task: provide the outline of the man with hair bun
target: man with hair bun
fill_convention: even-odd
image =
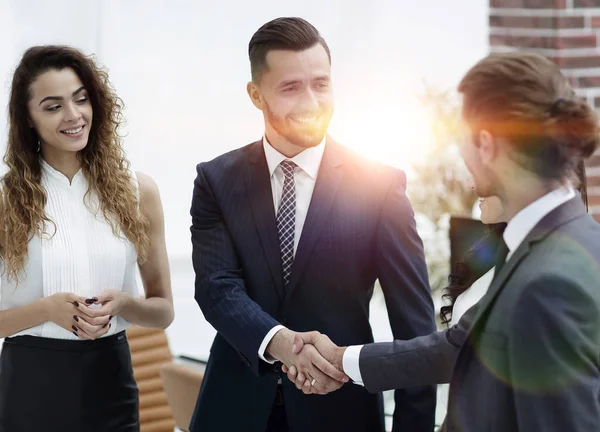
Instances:
[[[600,226],[586,211],[584,200],[575,190],[571,180],[575,172],[582,172],[583,162],[595,152],[599,138],[598,119],[594,110],[578,98],[557,66],[543,56],[527,53],[491,54],[479,62],[466,75],[458,86],[463,98],[462,114],[469,133],[462,149],[463,157],[473,176],[476,193],[483,198],[495,196],[500,198],[508,224],[502,236],[503,242],[496,257],[494,277],[488,290],[479,303],[466,312],[456,326],[445,331],[407,341],[398,341],[345,348],[337,348],[325,336],[313,332],[296,336],[295,345],[314,344],[333,365],[342,369],[355,381],[354,371],[359,370],[365,387],[373,392],[408,386],[450,382],[448,412],[443,430],[450,432],[466,431],[523,432],[537,431],[582,432],[597,430],[600,423]]]

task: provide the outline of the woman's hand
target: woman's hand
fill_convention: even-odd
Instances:
[[[94,319],[107,317],[111,320],[113,316],[118,316],[122,310],[132,298],[127,293],[115,290],[106,290],[96,297],[92,297],[91,299],[84,299],[84,304],[79,304],[79,310],[85,314],[84,318],[89,324],[90,320],[88,318]],[[85,305],[101,305],[101,307],[97,308],[90,307]],[[93,323],[99,321],[91,321]]]
[[[103,319],[99,318],[92,322],[83,322],[81,315],[82,308],[86,308],[85,303],[85,298],[72,293],[58,293],[51,296],[44,298],[46,311],[48,316],[48,320],[70,332],[82,339],[95,339],[105,334],[109,330],[108,316]]]
[[[93,318],[84,313],[80,313],[72,318],[75,320],[73,325],[75,329],[74,333],[83,339],[89,339],[93,340],[99,338],[107,333],[111,327],[112,316],[104,316]],[[78,308],[85,308],[87,307],[80,304]]]

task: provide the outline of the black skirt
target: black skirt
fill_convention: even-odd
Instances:
[[[35,431],[60,432],[139,432],[139,403],[138,390],[133,374],[130,351],[125,331],[111,336],[92,341],[63,340],[29,336],[19,336],[5,339],[0,358],[0,432],[31,432]]]

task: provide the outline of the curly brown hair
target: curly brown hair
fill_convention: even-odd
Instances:
[[[45,214],[47,195],[41,184],[41,164],[38,149],[38,135],[29,123],[28,103],[31,97],[31,85],[44,71],[71,68],[80,78],[88,93],[94,116],[87,145],[78,153],[83,173],[89,184],[86,199],[91,192],[97,195],[102,213],[116,236],[125,236],[136,248],[140,263],[146,259],[149,242],[148,233],[148,223],[139,210],[138,190],[132,180],[129,164],[122,147],[118,130],[123,118],[122,113],[123,104],[109,81],[107,72],[95,63],[95,59],[71,47],[50,45],[30,47],[24,54],[14,73],[9,102],[9,130],[7,148],[4,158],[8,171],[0,181],[1,192],[0,231],[0,257],[3,261],[8,278],[18,283],[20,274],[26,261],[29,241],[35,235],[47,234],[47,224],[55,225]]]

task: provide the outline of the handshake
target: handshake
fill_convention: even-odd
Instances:
[[[317,394],[324,395],[339,389],[345,383],[349,381],[348,377],[343,371],[342,360],[346,348],[336,346],[327,336],[316,331],[303,333],[294,332],[284,328],[277,332],[267,347],[266,354],[282,362],[282,370],[287,373],[288,379],[294,383],[299,390],[306,394]]]

